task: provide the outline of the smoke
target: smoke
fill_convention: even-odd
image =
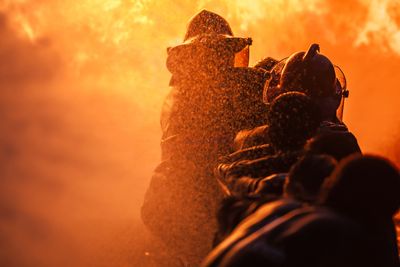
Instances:
[[[363,151],[384,155],[400,164],[398,129],[400,114],[397,102],[399,96],[396,70],[400,68],[400,37],[399,2],[394,0],[369,1],[297,0],[218,1],[86,0],[79,1],[11,0],[0,0],[0,171],[2,186],[0,197],[1,266],[91,266],[135,265],[135,255],[141,254],[145,248],[140,248],[144,230],[140,224],[139,209],[152,171],[159,159],[159,144],[160,132],[158,122],[162,101],[168,91],[169,74],[165,67],[166,47],[182,42],[187,20],[202,8],[217,12],[230,22],[235,35],[252,37],[251,59],[253,64],[267,55],[280,59],[296,51],[305,50],[313,42],[320,43],[322,52],[343,68],[349,84],[350,96],[345,107],[345,122],[358,138]]]
[[[53,32],[40,27],[40,21],[46,25],[44,18],[24,16],[23,11],[34,7],[13,5],[0,13],[0,32],[2,40],[0,46],[0,173],[2,185],[0,197],[1,266],[104,266],[124,264],[132,252],[127,249],[134,235],[138,238],[143,229],[133,232],[132,227],[139,228],[139,209],[150,173],[159,158],[157,139],[159,135],[157,124],[159,111],[143,99],[150,98],[146,85],[139,82],[150,76],[128,71],[120,73],[121,68],[130,69],[126,65],[127,59],[121,60],[124,66],[111,66],[107,61],[113,58],[122,59],[121,52],[104,45],[101,50],[111,55],[101,57],[89,47],[96,44],[89,36],[88,43],[75,46],[75,40],[83,40],[80,30],[67,32],[61,28]],[[47,10],[41,10],[39,1],[38,13],[42,14]],[[136,94],[131,94],[131,90],[138,90]]]
[[[365,1],[365,4],[369,6],[368,11],[367,19],[356,40],[356,45],[369,44],[367,43],[374,42],[379,45],[382,49],[392,51],[400,55],[400,18],[399,14],[400,6],[400,2],[387,0],[383,1],[374,1]]]
[[[14,32],[10,27],[10,23],[9,19],[5,13],[0,13],[0,34],[2,37],[2,41],[0,44],[1,57],[0,66],[0,84],[2,88],[9,87],[18,87],[24,84],[36,83],[54,78],[57,70],[61,68],[58,55],[52,49],[50,41],[47,39],[42,39],[35,43],[32,43],[23,39]]]

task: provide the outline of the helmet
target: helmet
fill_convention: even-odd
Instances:
[[[330,60],[325,56],[319,53],[320,49],[318,44],[312,44],[307,52],[298,52],[290,56],[287,60],[282,72],[280,79],[280,87],[286,91],[299,91],[305,93],[310,97],[323,96],[330,96],[335,94],[336,86],[336,77],[334,67]]]
[[[201,70],[205,74],[209,74],[230,67],[241,67],[248,66],[249,58],[249,47],[252,43],[252,38],[244,38],[234,37],[231,29],[227,21],[219,15],[206,10],[202,10],[189,21],[186,34],[183,43],[174,47],[167,48],[168,57],[167,60],[167,69],[176,76],[186,77],[190,78],[192,72]]]
[[[263,95],[263,99],[265,103],[269,103],[279,95],[285,92],[294,91],[298,91],[304,93],[312,98],[331,97],[339,100],[341,107],[338,116],[340,120],[343,112],[344,98],[349,96],[346,87],[346,80],[344,74],[338,66],[333,65],[331,61],[325,56],[320,53],[320,48],[318,44],[312,44],[307,52],[297,52],[277,63],[271,71],[270,79],[265,84]]]
[[[233,33],[228,23],[224,18],[217,14],[206,10],[199,11],[199,13],[192,17],[188,24],[186,33],[184,39],[186,41],[200,34],[221,34],[226,35],[233,36]]]
[[[252,43],[252,38],[244,38],[236,37],[220,34],[200,34],[190,39],[189,39],[182,44],[177,46],[168,48],[167,51],[168,52],[167,67],[173,74],[176,69],[181,69],[185,72],[189,69],[187,65],[191,65],[194,63],[189,59],[196,59],[195,68],[203,66],[206,67],[211,67],[216,64],[218,57],[221,61],[225,61],[225,55],[230,56],[236,56],[246,50]],[[246,64],[245,59],[240,58],[244,65]]]
[[[203,35],[214,36],[215,39],[220,41],[222,36],[228,39],[225,41],[229,44],[222,43],[222,48],[227,47],[223,45],[228,45],[228,50],[224,49],[225,52],[231,52],[235,55],[234,64],[235,67],[247,67],[249,63],[249,47],[251,44],[251,39],[246,37],[246,42],[245,46],[241,46],[242,41],[234,40],[237,44],[232,44],[232,40],[229,38],[233,38],[233,33],[229,24],[223,17],[215,13],[205,10],[203,10],[191,18],[189,22],[187,27],[187,31],[184,38],[184,43],[198,36]],[[233,45],[235,45],[233,49],[231,49]],[[237,47],[241,47],[238,51]]]
[[[318,44],[312,44],[307,52],[298,52],[293,54],[288,58],[286,58],[277,63],[271,72],[271,79],[266,85],[264,96],[265,100],[268,102],[272,101],[275,97],[282,93],[292,91],[297,91],[302,92],[311,97],[323,97],[337,95],[337,80],[335,68],[331,61],[325,56],[319,53],[320,49]],[[271,90],[271,92],[267,92],[267,90]]]

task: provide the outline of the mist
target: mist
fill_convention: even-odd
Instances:
[[[397,71],[400,67],[400,3],[394,0],[348,1],[287,0],[242,2],[238,1],[161,1],[85,0],[78,2],[68,1],[20,0],[16,1],[0,0],[0,248],[0,266],[140,266],[147,244],[148,234],[140,220],[140,207],[153,170],[160,159],[159,141],[160,137],[159,117],[163,99],[168,92],[169,74],[165,66],[166,47],[182,42],[187,21],[203,7],[223,15],[230,23],[235,35],[254,38],[251,50],[251,64],[268,55],[279,59],[306,48],[315,41],[320,44],[322,52],[343,69],[347,78],[350,96],[346,102],[344,119],[349,128],[358,138],[363,151],[388,157],[400,166],[400,115]]]

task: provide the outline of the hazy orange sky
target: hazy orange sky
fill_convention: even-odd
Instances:
[[[160,128],[158,123],[162,100],[168,92],[169,74],[165,66],[166,48],[182,41],[188,19],[203,8],[219,13],[230,22],[235,35],[254,38],[251,50],[251,64],[268,55],[280,59],[300,50],[304,50],[312,43],[319,42],[322,52],[343,68],[347,78],[350,95],[345,107],[345,122],[358,138],[363,151],[387,156],[400,165],[400,109],[399,105],[400,35],[400,0],[350,0],[346,1],[298,0],[213,1],[99,0],[64,1],[60,0],[0,0],[0,171],[2,184],[0,198],[0,231],[5,237],[1,239],[0,266],[102,266],[132,264],[131,236],[137,235],[132,225],[139,225],[139,208],[152,171],[159,159]],[[25,250],[23,258],[18,253]]]
[[[60,84],[58,91],[72,84],[75,89],[122,96],[153,117],[158,117],[160,104],[167,91],[168,72],[165,67],[166,47],[182,41],[187,20],[201,8],[207,8],[224,16],[231,24],[235,34],[239,36],[251,36],[254,40],[251,59],[253,63],[265,56],[271,56],[279,59],[299,50],[304,50],[313,42],[321,43],[322,52],[343,68],[347,76],[351,96],[346,106],[346,122],[358,136],[365,151],[381,152],[392,137],[390,133],[396,132],[398,123],[395,119],[399,112],[396,105],[396,70],[399,64],[400,52],[400,2],[396,0],[347,1],[297,0],[257,0],[250,3],[242,1],[184,1],[86,0],[76,2],[56,0],[50,2],[42,0],[1,0],[0,7],[4,28],[8,29],[6,41],[1,44],[4,51],[10,45],[14,51],[6,55],[2,80],[20,84],[18,75],[31,77],[36,80],[47,75],[59,75],[55,78]]]

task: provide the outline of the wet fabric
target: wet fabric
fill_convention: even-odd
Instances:
[[[144,223],[155,236],[169,248],[172,257],[176,257],[189,266],[194,265],[198,265],[202,258],[209,252],[216,227],[216,221],[215,217],[217,206],[217,201],[223,198],[221,197],[210,202],[209,196],[219,196],[220,192],[215,180],[209,180],[211,174],[207,174],[189,161],[180,161],[176,160],[162,162],[155,170],[148,189],[146,193],[142,209],[142,219]],[[210,182],[215,182],[214,186]]]
[[[255,192],[260,189],[258,188],[260,181],[269,176],[274,174],[287,173],[292,165],[301,157],[303,151],[295,151],[297,152],[279,153],[255,159],[244,159],[236,161],[232,163],[223,163],[219,164],[215,172],[217,178],[226,185],[232,194],[239,195],[247,195]],[[281,195],[282,188],[277,187],[278,191],[269,193]]]
[[[249,68],[227,68],[223,66],[219,68],[200,68],[200,64],[205,64],[201,59],[199,63],[194,56],[188,70],[179,70],[172,72],[171,91],[164,104],[161,116],[162,138],[161,144],[162,156],[162,163],[156,168],[149,187],[147,191],[142,209],[142,218],[148,229],[169,246],[175,249],[177,254],[196,266],[211,248],[213,237],[217,228],[215,215],[217,211],[217,207],[223,196],[223,192],[213,175],[213,170],[219,157],[230,153],[233,140],[239,129],[253,128],[259,125],[265,124],[265,106],[261,100],[263,85],[265,81],[264,72]]]
[[[259,207],[267,203],[272,202],[280,198],[280,196],[272,195],[260,195],[254,194],[246,196],[239,196],[231,195],[227,197],[222,201],[217,213],[218,229],[215,235],[213,243],[213,247],[215,247],[223,241],[226,237],[230,235],[233,230],[246,218],[250,215],[254,213]]]
[[[272,202],[282,197],[287,174],[285,172],[280,174],[274,174],[264,178],[256,179],[249,179],[249,184],[253,185],[249,193],[247,194],[239,194],[232,192],[228,192],[231,194],[223,200],[218,210],[217,217],[218,225],[218,229],[213,242],[214,246],[218,244],[223,240],[247,217],[252,214],[261,206],[267,203]]]
[[[224,256],[220,263],[213,266],[233,267],[246,266],[250,267],[263,266],[283,266],[287,267],[298,266],[325,266],[329,267],[356,266],[383,266],[374,264],[374,255],[370,253],[370,249],[365,241],[365,234],[359,225],[351,220],[325,209],[307,207],[293,210],[276,219],[266,223],[256,231],[234,245]],[[250,220],[257,215],[257,213],[247,218]]]
[[[281,199],[264,205],[256,210],[254,214],[243,220],[225,240],[224,240],[207,256],[202,265],[204,267],[214,267],[219,265],[226,254],[238,243],[263,227],[267,224],[280,217],[295,209],[300,208],[302,204],[293,200],[287,199]]]
[[[345,124],[338,121],[334,122],[327,121],[323,121],[318,129],[317,135],[322,134],[330,134],[332,139],[339,139],[339,141],[343,147],[339,148],[343,151],[342,154],[349,154],[348,150],[349,151],[356,151],[361,153],[361,149],[355,136],[350,132]],[[248,148],[253,146],[257,146],[271,143],[268,134],[268,125],[262,125],[249,130],[243,130],[238,133],[235,138],[234,142],[234,146],[235,150],[240,150]]]
[[[242,130],[238,132],[234,140],[233,149],[236,151],[264,144],[269,144],[270,140],[268,134],[268,125],[263,125],[247,130]]]
[[[400,266],[396,241],[396,235],[393,218],[400,206],[400,176],[397,167],[386,159],[376,156],[355,154],[341,161],[331,176],[327,180],[321,193],[321,198],[320,202],[324,205],[358,222],[363,228],[366,233],[366,238],[369,246],[374,253],[376,266]]]
[[[319,125],[322,122],[319,110],[314,101],[305,94],[297,92],[290,92],[279,95],[271,104],[268,113],[268,121],[269,125],[268,130],[268,134],[272,145],[279,151],[293,151],[302,149],[306,141],[310,138],[314,136]]]
[[[188,158],[207,154],[214,158],[230,153],[233,140],[237,132],[242,129],[250,129],[265,123],[266,106],[261,101],[262,90],[261,86],[264,82],[263,72],[247,68],[232,68],[221,76],[199,81],[190,81],[190,85],[176,86],[172,87],[171,92],[164,104],[161,122],[163,134],[162,143],[163,155],[165,150],[180,157],[184,156]],[[185,147],[176,149],[176,145]],[[194,150],[200,153],[189,153]],[[172,152],[168,147],[173,147]],[[163,158],[169,157],[168,153]],[[216,152],[214,155],[209,152]]]
[[[375,262],[376,266],[400,267],[400,262],[395,225],[394,221],[392,219],[388,219],[377,224],[373,225],[364,225],[364,230],[368,233],[366,237],[370,250],[374,251],[375,258]]]

